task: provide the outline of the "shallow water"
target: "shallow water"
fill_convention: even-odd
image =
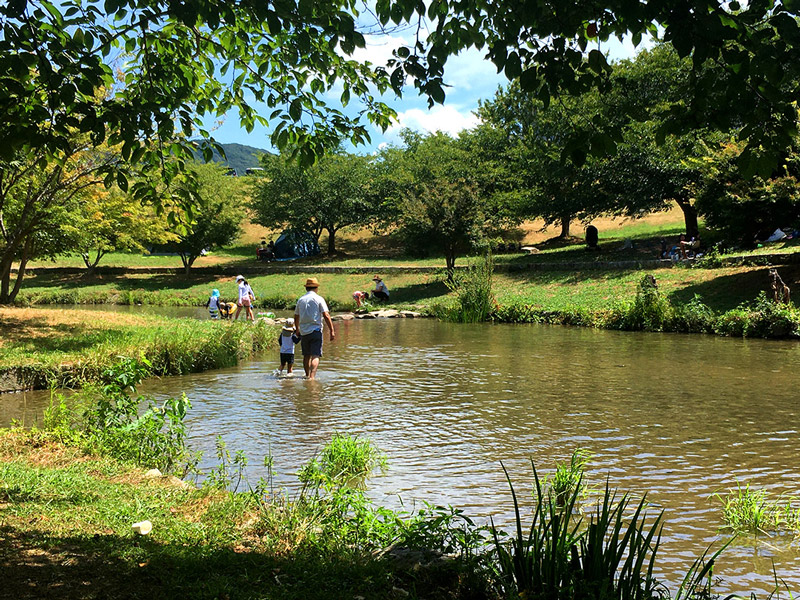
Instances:
[[[613,487],[632,492],[637,499],[646,492],[654,510],[664,509],[666,522],[660,561],[662,575],[674,584],[708,544],[723,540],[720,501],[712,496],[741,482],[768,489],[773,494],[799,494],[800,450],[796,377],[800,363],[800,345],[786,342],[725,339],[711,336],[627,333],[530,325],[457,325],[425,320],[394,319],[337,323],[337,342],[326,344],[318,381],[274,377],[278,350],[235,368],[149,382],[142,390],[160,397],[186,392],[194,404],[188,421],[192,447],[205,450],[208,464],[213,464],[214,437],[222,434],[231,450],[243,449],[250,458],[249,477],[253,484],[261,474],[261,458],[271,450],[280,484],[293,489],[295,473],[335,431],[369,437],[389,458],[389,470],[369,484],[376,501],[393,507],[422,500],[457,506],[475,518],[508,521],[512,508],[500,461],[508,468],[519,492],[531,492],[531,457],[543,473],[568,460],[574,448],[583,447],[594,453],[586,473],[590,483],[602,490],[607,477]],[[780,536],[757,543],[751,538],[736,540],[714,572],[725,580],[719,591],[771,590],[772,564],[795,592],[800,591],[800,546]],[[0,397],[0,421],[27,410],[29,419],[46,402],[40,393]]]

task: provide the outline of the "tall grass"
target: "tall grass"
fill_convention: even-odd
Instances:
[[[87,383],[101,380],[104,372],[118,361],[119,356],[143,358],[148,362],[150,375],[177,375],[231,366],[271,344],[275,327],[262,323],[207,321],[159,318],[148,324],[129,326],[99,335],[94,331],[77,332],[69,338],[68,348],[53,340],[50,348],[43,344],[35,352],[26,348],[4,348],[0,356],[0,375],[14,378],[20,387],[30,389],[45,389],[49,387],[79,387]]]
[[[507,471],[503,467],[512,495],[515,517],[514,530],[510,535],[491,524],[494,546],[494,566],[499,590],[505,598],[537,598],[557,600],[599,599],[644,600],[666,599],[670,597],[668,590],[654,575],[660,544],[663,512],[653,518],[646,515],[646,498],[634,504],[626,493],[619,497],[608,485],[587,521],[578,509],[580,486],[574,486],[561,507],[552,501],[552,491],[541,483],[535,467],[531,461],[535,484],[533,513],[530,526],[525,529],[517,496]],[[711,575],[716,560],[727,545],[708,558],[707,552],[691,565],[675,596],[676,600],[715,597],[711,590]]]
[[[494,269],[493,259],[490,252],[471,263],[466,269],[453,273],[452,278],[446,281],[447,288],[455,294],[455,304],[440,309],[438,316],[449,321],[465,323],[473,323],[486,321],[496,304],[492,289],[492,281]]]
[[[749,533],[788,532],[796,536],[800,534],[800,508],[796,499],[792,498],[780,498],[776,500],[771,499],[767,491],[762,489],[758,490],[751,488],[749,483],[743,486],[738,481],[736,489],[731,489],[726,495],[716,494],[722,505],[722,513],[725,527],[735,533]]]

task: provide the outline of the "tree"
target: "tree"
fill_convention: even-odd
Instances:
[[[370,161],[368,157],[340,152],[323,156],[315,165],[303,167],[285,157],[267,157],[264,162],[267,170],[267,178],[257,184],[256,198],[253,207],[255,216],[253,222],[268,228],[279,228],[285,226],[298,230],[311,232],[317,241],[324,230],[328,233],[328,255],[336,254],[336,233],[344,227],[369,224],[375,218],[375,207],[370,186],[371,178]]]
[[[225,175],[227,168],[214,163],[196,164],[191,167],[190,173],[197,181],[191,186],[197,190],[197,197],[191,211],[182,212],[182,222],[174,231],[177,241],[167,246],[175,248],[181,257],[185,272],[188,275],[195,260],[205,252],[232,243],[239,236],[244,210],[236,180]]]
[[[519,80],[521,89],[548,106],[552,97],[579,95],[592,88],[603,90],[608,87],[611,68],[602,52],[592,45],[613,38],[629,37],[637,46],[645,35],[659,35],[676,50],[679,58],[691,57],[691,83],[688,96],[669,104],[670,118],[665,120],[660,134],[679,133],[705,123],[724,130],[739,126],[747,143],[738,162],[745,175],[769,173],[798,133],[798,116],[795,104],[800,95],[800,32],[795,4],[787,1],[747,2],[710,0],[676,3],[672,0],[656,0],[645,2],[561,2],[553,0],[521,5],[510,1],[465,0],[455,3],[438,0],[426,4],[412,0],[378,0],[376,12],[382,24],[418,21],[426,36],[417,36],[412,45],[398,50],[394,78],[401,80],[408,73],[417,87],[439,101],[444,99],[441,83],[447,58],[469,47],[479,48],[511,80]],[[613,121],[575,132],[570,141],[577,164],[593,145],[602,144],[610,151],[620,140],[622,123]]]
[[[71,239],[62,228],[80,208],[79,202],[85,190],[102,183],[103,173],[119,158],[112,153],[94,150],[86,137],[75,135],[70,141],[70,145],[62,149],[62,161],[51,162],[47,149],[40,147],[37,151],[21,153],[13,160],[0,162],[0,305],[13,302],[21,288],[28,260],[39,257],[52,258],[63,252],[72,250]],[[16,278],[12,286],[12,263],[19,262]]]
[[[758,234],[771,233],[781,227],[800,227],[800,155],[796,150],[786,154],[778,167],[773,172],[770,177],[745,179],[736,166],[744,144],[731,140],[720,148],[712,159],[703,163],[704,178],[699,187],[696,205],[707,226],[720,232],[728,239],[750,248],[754,245]]]
[[[399,227],[409,249],[413,252],[441,251],[444,255],[449,278],[452,280],[456,257],[469,251],[487,246],[489,238],[496,229],[509,223],[503,211],[492,209],[493,195],[486,192],[492,179],[487,172],[486,165],[479,160],[477,155],[469,152],[470,144],[466,139],[455,139],[441,133],[424,136],[407,130],[403,134],[405,145],[401,148],[392,147],[383,151],[380,156],[384,181],[380,185],[393,209],[386,217],[387,222]]]
[[[83,191],[77,206],[61,229],[70,238],[69,249],[80,254],[89,272],[93,272],[100,261],[108,252],[121,251],[143,250],[147,245],[164,244],[175,239],[175,235],[170,232],[165,218],[156,216],[152,208],[144,205],[116,187],[107,190],[103,185],[96,185]]]
[[[560,238],[569,236],[571,222],[577,218],[585,220],[612,209],[611,200],[597,184],[599,164],[606,149],[600,140],[595,154],[578,166],[570,158],[574,149],[570,141],[575,131],[591,127],[603,115],[596,95],[588,92],[581,96],[563,97],[546,104],[523,91],[517,83],[512,83],[507,89],[498,91],[492,101],[480,104],[478,113],[485,125],[501,131],[505,138],[504,158],[513,166],[520,192],[525,198],[520,205],[521,215],[527,217],[541,217],[547,225],[558,222],[561,227]]]

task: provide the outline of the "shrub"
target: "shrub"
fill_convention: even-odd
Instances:
[[[452,279],[445,280],[447,287],[456,294],[457,301],[455,306],[451,306],[449,310],[444,313],[446,320],[465,323],[484,322],[495,308],[496,302],[492,290],[492,279],[494,267],[491,254],[487,253],[486,255],[476,260],[464,270],[454,273]]]

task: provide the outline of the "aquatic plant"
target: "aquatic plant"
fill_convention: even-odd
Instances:
[[[630,503],[627,495],[619,497],[606,486],[605,493],[585,528],[583,517],[575,516],[580,489],[576,486],[565,499],[563,507],[558,507],[548,496],[531,461],[535,484],[532,522],[526,534],[523,529],[519,503],[507,470],[503,467],[511,491],[515,514],[515,532],[506,540],[503,532],[492,523],[497,580],[502,593],[508,597],[573,599],[590,597],[595,598],[645,599],[662,597],[665,590],[652,574],[660,539],[661,515],[649,522],[644,510],[645,499],[641,500],[626,517]]]
[[[555,472],[544,479],[544,486],[546,490],[548,499],[560,508],[564,508],[568,500],[574,493],[579,501],[586,495],[587,488],[583,478],[585,467],[593,455],[586,449],[577,448],[572,454],[569,465],[558,463]]]
[[[448,307],[437,316],[446,320],[465,323],[484,322],[494,309],[496,304],[492,289],[492,279],[494,267],[491,253],[487,251],[487,254],[477,259],[464,269],[453,273],[451,277],[445,280],[446,287],[456,295],[456,304]]]
[[[729,490],[728,495],[717,494],[713,495],[722,503],[722,513],[726,528],[735,533],[755,533],[780,532],[788,531],[796,535],[800,534],[800,510],[795,499],[781,497],[773,501],[765,489],[751,489],[749,482],[743,486],[737,481],[737,488]]]
[[[146,359],[127,358],[103,372],[104,386],[92,385],[78,395],[79,401],[87,404],[83,415],[84,445],[105,454],[149,468],[158,468],[163,471],[174,470],[185,471],[189,459],[185,445],[186,434],[184,420],[191,404],[185,393],[179,398],[169,398],[159,405],[150,397],[136,394],[136,388],[149,373],[151,366]],[[146,410],[140,415],[140,408],[144,404]]]
[[[319,454],[302,467],[298,474],[300,481],[313,490],[322,487],[334,488],[355,487],[361,487],[365,480],[377,469],[385,468],[386,462],[385,456],[367,439],[336,433],[332,438],[323,448]]]

